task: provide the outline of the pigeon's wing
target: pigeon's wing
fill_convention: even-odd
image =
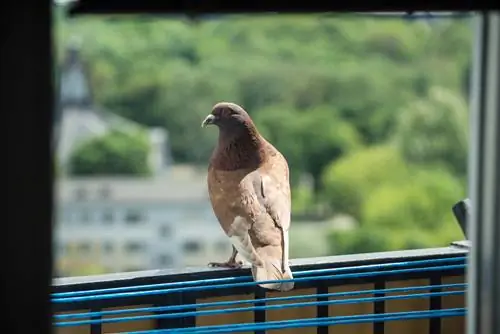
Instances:
[[[261,183],[261,193],[266,210],[276,224],[285,231],[289,231],[291,220],[291,194],[289,180],[289,170],[288,165],[284,157],[278,152],[260,169]]]
[[[288,168],[286,161],[277,151],[258,171],[258,177],[254,181],[254,185],[259,201],[265,212],[253,225],[253,232],[258,240],[264,242],[256,245],[257,254],[262,258],[265,265],[264,268],[254,268],[254,275],[259,281],[261,276],[270,279],[292,279],[293,277],[289,265],[289,232],[291,216],[291,195],[289,183]],[[274,284],[271,288],[287,291],[292,289],[294,285],[292,282]]]

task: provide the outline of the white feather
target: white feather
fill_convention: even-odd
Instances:
[[[285,269],[289,269],[289,234],[288,230],[283,229],[283,243],[284,261],[284,267]]]
[[[249,227],[246,219],[240,216],[236,216],[234,220],[229,231],[228,235],[231,242],[243,259],[250,263],[255,263],[255,260],[258,256],[251,242],[250,237],[248,233]]]

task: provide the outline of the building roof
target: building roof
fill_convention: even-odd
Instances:
[[[68,202],[98,201],[125,202],[147,202],[170,201],[174,202],[181,201],[185,201],[208,200],[208,195],[206,181],[206,169],[183,165],[176,165],[153,177],[126,177],[122,176],[112,177],[64,177],[56,181],[56,195],[57,201]]]

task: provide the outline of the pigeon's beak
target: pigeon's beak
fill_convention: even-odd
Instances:
[[[215,120],[215,116],[211,114],[209,114],[203,121],[201,125],[202,128],[206,127],[208,125],[213,124]]]

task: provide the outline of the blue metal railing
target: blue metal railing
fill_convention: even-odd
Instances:
[[[251,277],[230,277],[220,279],[193,281],[178,282],[159,284],[117,288],[61,293],[57,293],[53,294],[52,302],[54,303],[109,299],[134,296],[176,293],[183,291],[187,292],[198,291],[208,289],[218,289],[251,286],[255,286],[258,284],[253,281]],[[439,271],[449,269],[459,269],[464,268],[464,264],[436,266],[421,268],[396,269],[389,271],[381,271],[357,272],[361,269],[371,268],[376,269],[384,269],[396,267],[405,267],[414,265],[429,264],[448,262],[464,262],[464,258],[447,258],[441,259],[414,261],[395,263],[379,264],[356,267],[348,267],[312,270],[293,273],[296,278],[289,280],[284,280],[262,281],[258,283],[314,281],[379,276],[389,273],[396,274],[418,272],[424,272]],[[352,273],[330,276],[344,271],[355,271]],[[167,287],[170,289],[159,289],[147,290],[151,288],[160,288]],[[213,284],[225,281],[231,281],[231,283]],[[115,291],[128,291],[132,292],[112,292]],[[312,274],[324,274],[318,276]]]
[[[398,300],[418,298],[425,298],[437,296],[458,295],[463,295],[465,290],[451,291],[392,296],[360,298],[340,300],[335,300],[319,302],[318,301],[286,304],[244,307],[218,310],[194,311],[175,313],[136,316],[117,318],[63,322],[56,323],[59,326],[77,326],[101,323],[124,322],[142,320],[164,318],[177,318],[191,316],[203,316],[262,310],[272,310],[301,307],[323,305],[333,305],[372,302],[382,300]],[[98,317],[128,313],[157,312],[165,312],[200,307],[200,305],[193,304],[180,307],[152,307],[124,310],[93,312],[88,312],[56,316],[57,319],[86,318],[100,316]],[[396,290],[408,292],[412,289],[404,288],[401,289],[369,290],[352,293],[340,293],[308,295],[307,298],[330,297],[335,297],[352,295],[357,294],[380,293],[390,293]],[[264,298],[266,299],[240,301],[241,303],[270,302],[276,301],[276,298]],[[206,303],[201,307],[211,307],[225,305],[222,303],[213,302],[215,303]],[[427,287],[427,289],[438,288],[445,288],[444,284],[439,286]],[[299,299],[306,296],[298,296],[294,299]],[[460,285],[465,288],[465,284],[456,284]]]
[[[433,289],[465,288],[467,284],[461,283],[453,284],[433,285],[398,288],[375,290],[376,289],[322,294],[314,294],[294,296],[265,298],[256,300],[252,299],[232,301],[190,304],[180,306],[178,305],[158,307],[148,307],[125,310],[118,310],[95,312],[88,312],[69,314],[56,315],[55,319],[59,320],[84,318],[100,316],[118,315],[122,314],[152,312],[165,312],[180,311],[185,309],[230,306],[256,303],[301,300],[320,298],[343,297],[379,293],[389,293],[419,291]],[[370,302],[381,300],[417,298],[462,294],[465,292],[464,289],[459,291],[450,291],[446,292],[408,295],[379,297],[362,298],[321,302],[307,302],[291,304],[254,307],[236,308],[228,310],[219,310],[179,313],[167,314],[160,317],[174,317],[204,315],[210,315],[235,312],[252,311],[259,309],[277,309],[308,306],[342,304]],[[59,323],[60,326],[79,325],[94,323],[91,321]],[[111,322],[118,319],[106,319]],[[155,316],[151,318],[157,318],[160,316]],[[144,319],[144,318],[133,319],[135,320]]]
[[[319,307],[364,303],[377,303],[395,300],[421,299],[426,298],[430,300],[447,296],[465,295],[467,283],[434,284],[427,285],[339,292],[334,292],[272,297],[226,301],[185,303],[114,310],[103,310],[95,307],[88,311],[69,314],[56,314],[54,318],[56,327],[68,327],[88,325],[95,326],[111,323],[123,323],[142,320],[177,319],[182,321],[189,318],[246,312],[261,312],[314,306]],[[361,285],[368,280],[384,280],[388,277],[406,277],[410,280],[414,275],[440,277],[452,272],[463,272],[466,267],[466,254],[459,255],[381,263],[375,263],[303,270],[294,270],[294,280],[281,280],[281,282],[293,281],[299,284],[333,284],[337,281],[353,280]],[[66,306],[84,303],[95,303],[114,301],[130,298],[144,298],[195,293],[203,291],[231,290],[237,288],[260,289],[250,276],[220,277],[194,280],[190,279],[171,282],[85,289],[74,291],[53,292],[52,299],[53,305]],[[335,325],[410,319],[455,317],[465,315],[465,308],[455,308],[404,312],[367,314],[331,317],[327,316],[313,318],[204,326],[175,326],[175,328],[140,331],[135,333],[230,333],[290,328],[321,327]],[[206,309],[215,307],[221,309]]]

